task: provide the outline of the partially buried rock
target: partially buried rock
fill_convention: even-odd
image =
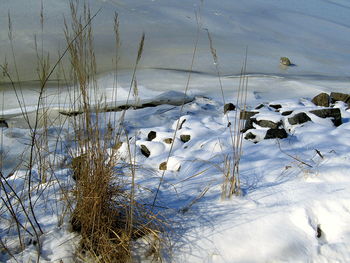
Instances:
[[[9,127],[7,122],[5,121],[7,120],[0,119],[0,128],[8,128]]]
[[[259,113],[260,112],[254,111],[241,111],[240,114],[240,119],[243,120],[247,120],[251,118],[253,116]]]
[[[285,57],[281,57],[280,60],[280,64],[284,66],[290,66],[291,64],[291,62],[289,58]]]
[[[255,129],[254,125],[253,124],[253,120],[250,118],[246,120],[244,128],[240,131],[243,133],[249,130],[250,129]]]
[[[300,112],[289,118],[288,117],[288,121],[291,125],[295,125],[300,124],[307,122],[312,120],[311,119],[306,113],[302,112]]]
[[[162,162],[159,166],[159,170],[167,170],[167,162]]]
[[[271,107],[275,109],[276,110],[280,110],[278,109],[282,108],[282,105],[278,104],[269,104],[269,107]]]
[[[150,131],[148,134],[148,140],[151,141],[156,138],[156,132],[154,131]]]
[[[264,107],[266,105],[262,104],[259,104],[259,105],[254,108],[256,109],[260,109]]]
[[[225,114],[229,111],[234,111],[236,107],[235,106],[235,105],[231,103],[228,103],[224,105],[224,114]]]
[[[326,93],[321,93],[319,94],[312,99],[312,102],[316,105],[318,106],[329,107],[330,103],[330,96]]]
[[[325,109],[313,110],[309,112],[321,118],[332,118],[332,121],[336,127],[342,124],[342,120],[341,113],[339,108],[327,108],[329,109]]]
[[[118,142],[117,141],[113,147],[113,149],[117,151],[118,150],[120,149],[123,143],[124,142],[119,141]]]
[[[87,172],[88,166],[87,168],[88,160],[88,155],[86,154],[82,154],[82,155],[75,157],[72,159],[71,166],[73,170],[73,174],[72,177],[74,181],[80,180],[85,172]]]
[[[257,120],[253,118],[251,120],[255,123],[261,127],[268,128],[277,129],[281,124],[281,122],[274,122],[270,120]]]
[[[348,94],[335,92],[331,92],[330,96],[333,104],[334,102],[338,101],[342,101],[346,103],[349,103],[350,101],[350,95]]]
[[[251,132],[248,132],[245,136],[244,138],[247,140],[254,140],[256,137],[256,135]]]
[[[164,142],[164,143],[168,144],[172,144],[173,140],[172,138],[167,138],[163,140]]]
[[[280,114],[283,116],[287,116],[293,113],[293,111],[291,110],[289,111],[285,111]]]
[[[144,145],[139,146],[141,147],[141,152],[144,156],[148,158],[149,157],[151,153],[148,148]]]
[[[191,137],[190,135],[180,135],[180,137],[181,141],[185,143],[189,141],[190,141]]]
[[[287,132],[283,129],[271,129],[267,130],[264,140],[265,139],[273,139],[277,138],[281,139],[289,137],[288,136]]]

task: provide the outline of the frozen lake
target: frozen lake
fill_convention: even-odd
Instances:
[[[114,14],[119,13],[121,43],[119,67],[121,74],[120,85],[127,88],[130,77],[128,73],[134,64],[139,40],[143,31],[146,35],[145,46],[138,77],[139,85],[152,90],[169,90],[173,89],[181,91],[184,89],[196,39],[197,25],[195,13],[198,17],[199,29],[198,45],[193,70],[198,73],[195,77],[194,88],[201,91],[216,92],[217,81],[206,29],[211,33],[213,43],[218,55],[220,73],[225,76],[236,76],[240,71],[246,48],[248,48],[248,65],[247,72],[263,78],[268,76],[266,84],[259,88],[276,96],[272,90],[280,87],[280,81],[270,81],[277,76],[290,80],[297,79],[306,83],[302,90],[305,94],[294,94],[296,96],[310,96],[307,86],[312,80],[329,81],[334,88],[334,82],[341,82],[341,88],[349,81],[350,57],[350,3],[346,1],[320,0],[267,1],[251,0],[244,1],[230,0],[178,0],[88,0],[93,14],[101,9],[93,22],[95,45],[99,72],[106,82],[105,74],[113,70],[115,57],[115,37],[113,31]],[[37,80],[34,35],[36,35],[40,44],[43,39],[44,52],[50,52],[52,64],[58,51],[65,48],[63,25],[64,16],[69,20],[69,1],[43,0],[44,16],[44,26],[42,35],[40,23],[40,1],[12,0],[5,0],[0,2],[0,60],[3,64],[5,58],[9,62],[10,70],[14,74],[12,57],[8,37],[8,13],[11,13],[16,57],[20,77],[24,80]],[[281,56],[288,56],[296,66],[281,69],[279,62]],[[288,97],[293,96],[295,88],[278,93]],[[234,88],[235,82],[228,82],[223,88],[228,91]],[[103,89],[112,88],[105,85]],[[4,83],[0,88],[5,89]],[[10,100],[8,104],[14,105]]]

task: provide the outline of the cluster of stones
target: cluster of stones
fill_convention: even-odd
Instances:
[[[350,104],[350,94],[332,92],[331,94],[321,93],[316,96],[311,100],[317,107],[317,109],[301,111],[301,113],[299,108],[297,113],[293,114],[293,110],[283,111],[282,105],[278,104],[270,104],[266,105],[262,104],[258,106],[252,111],[241,112],[240,119],[246,120],[244,129],[241,131],[245,133],[245,139],[257,142],[256,137],[253,130],[260,127],[267,129],[264,139],[273,139],[277,138],[282,139],[288,137],[289,130],[285,126],[282,120],[286,119],[289,125],[299,125],[307,122],[312,121],[309,115],[313,114],[321,118],[330,118],[335,126],[338,126],[342,124],[342,119],[340,109],[333,107],[335,102],[340,101]],[[281,120],[277,122],[273,122],[272,120],[257,119],[256,116],[262,107],[267,107],[275,112],[279,112],[281,116]]]
[[[141,145],[140,146],[140,150],[143,155],[148,158],[151,154],[151,151],[143,144]],[[187,134],[181,134],[180,136],[180,140],[184,143],[186,143],[191,140],[191,135]],[[157,136],[157,135],[156,131],[150,131],[147,136],[148,141],[150,141],[154,140]],[[167,170],[167,162],[162,162],[159,166],[159,170]],[[167,144],[172,144],[173,142],[173,138],[166,138],[162,140],[164,141],[163,142]],[[178,130],[181,130],[183,125],[186,120],[185,118],[181,123]]]

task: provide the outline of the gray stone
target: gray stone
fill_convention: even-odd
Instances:
[[[270,120],[256,120],[255,118],[251,118],[252,121],[261,127],[268,128],[276,129],[282,124],[281,122],[277,122],[277,123]]]
[[[247,120],[251,118],[253,116],[259,113],[260,112],[255,111],[257,112],[249,111],[241,111],[240,114],[240,119],[243,120]]]
[[[287,116],[293,113],[292,109],[291,111],[285,111],[280,114],[283,116]]]
[[[269,129],[269,131],[268,129],[264,138],[265,139],[274,139],[278,138],[280,139],[287,138],[288,136],[287,132],[283,129]]]
[[[283,105],[278,104],[269,104],[269,107],[271,107],[277,110],[278,110],[283,107],[281,106]]]
[[[254,108],[256,109],[260,109],[264,107],[266,105],[262,104],[259,104],[259,105]]]
[[[86,173],[88,169],[87,164],[88,166],[88,156],[87,154],[83,154],[79,156],[73,158],[71,162],[71,167],[73,171],[73,175],[72,176],[73,180],[77,181],[83,178],[81,177]]]
[[[224,114],[225,114],[229,111],[234,111],[236,107],[235,106],[235,105],[231,103],[228,103],[224,105]]]
[[[154,131],[150,131],[148,134],[148,141],[151,141],[156,138],[156,132]]]
[[[349,103],[350,101],[350,95],[348,94],[341,93],[335,92],[331,92],[330,96],[333,104],[334,102],[338,101],[342,101],[346,103]]]
[[[288,117],[288,122],[292,125],[294,125],[301,124],[312,120],[311,119],[305,112],[300,112],[289,118]]]
[[[186,121],[186,119],[183,119],[178,129],[179,130],[181,130],[183,126],[183,125]]]
[[[119,141],[118,142],[117,141],[113,147],[113,149],[117,151],[118,150],[120,149],[123,143],[124,142]]]
[[[332,121],[336,127],[342,124],[342,120],[341,113],[339,108],[327,108],[329,109],[325,109],[313,110],[309,112],[321,118],[332,118]]]
[[[139,146],[141,147],[141,152],[144,156],[148,158],[149,157],[151,153],[148,148],[144,145]]]
[[[159,170],[167,170],[167,162],[162,162],[159,166]]]
[[[251,132],[248,132],[245,136],[244,138],[247,140],[254,140],[256,137],[256,135]]]
[[[253,121],[252,119],[248,119],[247,121],[246,119],[245,126],[241,131],[243,133],[249,130],[250,129],[255,129],[255,127],[253,125]]]
[[[180,140],[185,143],[189,141],[190,141],[191,137],[190,135],[180,135]]]
[[[280,60],[280,64],[284,66],[290,66],[291,64],[291,62],[289,58],[285,57],[281,57]]]
[[[172,138],[166,138],[162,141],[167,144],[172,144],[173,140]]]
[[[329,107],[330,103],[330,96],[326,93],[321,93],[319,94],[312,99],[312,102],[316,105],[318,106]]]
[[[7,122],[5,121],[7,120],[0,119],[0,128],[8,128],[9,127]]]

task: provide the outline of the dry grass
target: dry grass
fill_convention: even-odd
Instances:
[[[112,137],[114,126],[119,130],[122,120],[117,123],[108,122],[108,127],[104,127],[107,132],[103,133],[101,128],[100,118],[103,117],[98,103],[92,111],[91,93],[96,98],[98,93],[96,81],[96,64],[93,46],[92,29],[90,24],[83,33],[83,20],[86,25],[91,19],[89,8],[85,6],[82,17],[78,17],[78,5],[71,3],[72,24],[70,29],[66,22],[65,31],[67,43],[71,43],[69,49],[75,82],[77,87],[78,107],[82,109],[83,113],[75,118],[74,127],[76,136],[78,157],[73,159],[72,166],[76,180],[76,186],[74,190],[76,205],[71,217],[72,229],[81,233],[81,253],[93,258],[95,262],[132,262],[132,244],[137,238],[153,236],[155,240],[160,240],[160,223],[157,217],[136,201],[135,194],[135,181],[136,171],[130,144],[128,146],[129,150],[131,186],[126,186],[124,182],[117,178],[115,168],[119,161],[116,149],[109,152],[108,145],[116,145],[120,143],[120,131],[118,136]],[[132,92],[137,95],[136,69],[142,55],[145,36],[142,35],[138,51],[129,92],[128,101]],[[159,252],[160,248],[153,245],[159,243],[152,240],[150,250]],[[116,39],[119,39],[118,23],[117,16],[115,22]],[[81,32],[79,37],[72,41]]]
[[[71,78],[67,82],[73,83],[71,98],[72,108],[81,110],[82,114],[70,118],[70,124],[73,128],[75,148],[71,150],[71,165],[76,183],[72,191],[60,186],[61,198],[67,202],[59,222],[69,221],[73,230],[80,234],[81,240],[77,254],[82,262],[132,262],[136,241],[142,239],[144,243],[145,257],[152,258],[156,261],[161,261],[161,250],[164,243],[161,239],[164,223],[154,214],[140,203],[136,195],[136,165],[132,148],[137,146],[128,144],[129,154],[130,180],[121,180],[118,176],[117,166],[120,162],[117,152],[111,145],[119,145],[121,141],[123,114],[121,119],[109,119],[103,112],[102,105],[96,80],[96,62],[93,43],[92,21],[99,11],[92,15],[88,6],[77,1],[70,1],[72,24],[65,23],[65,34],[67,47],[60,55],[58,61],[51,66],[49,56],[43,53],[43,41],[38,41],[35,37],[35,48],[38,61],[37,70],[40,86],[36,108],[34,126],[29,121],[22,91],[7,69],[7,62],[1,66],[4,75],[12,84],[24,118],[27,122],[31,132],[31,140],[29,146],[28,174],[26,175],[27,189],[20,189],[29,195],[25,201],[7,180],[7,175],[1,174],[1,189],[5,194],[4,203],[18,234],[18,242],[21,250],[25,250],[24,236],[28,235],[37,241],[37,261],[39,261],[41,253],[40,237],[44,232],[37,220],[35,202],[30,194],[34,192],[40,196],[43,195],[51,180],[56,180],[54,173],[54,165],[49,162],[46,156],[50,153],[47,130],[50,125],[47,115],[48,104],[46,100],[46,83],[57,68],[66,78],[66,71],[61,64],[62,59],[68,55],[71,63]],[[133,94],[136,100],[138,96],[136,77],[136,70],[142,56],[145,37],[143,33],[139,46],[128,98]],[[119,22],[117,14],[115,18],[116,50],[116,69],[118,60],[119,34]],[[40,185],[33,185],[33,167],[38,167]],[[14,254],[0,238],[2,250],[15,260]],[[9,38],[13,48],[12,23],[9,15]],[[40,18],[43,34],[45,17],[42,4]],[[12,50],[16,70],[15,50]],[[115,90],[113,99],[117,100],[117,90]],[[39,122],[44,122],[43,128],[39,128]],[[62,217],[69,215],[69,220]],[[60,142],[58,136],[56,142]]]

